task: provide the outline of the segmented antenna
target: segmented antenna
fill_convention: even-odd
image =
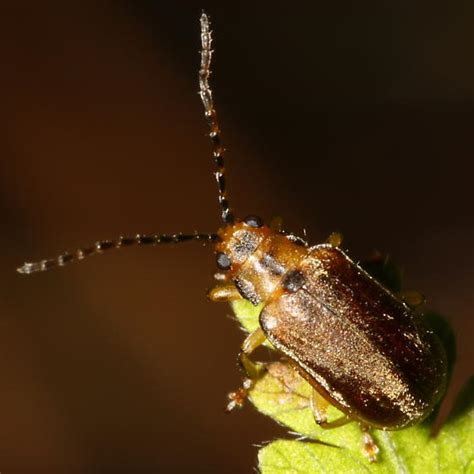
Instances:
[[[147,235],[139,234],[129,237],[122,236],[115,240],[105,240],[96,242],[91,246],[79,249],[72,253],[67,252],[55,258],[42,260],[37,262],[27,263],[17,269],[18,273],[27,274],[44,271],[54,268],[63,266],[75,261],[81,260],[92,255],[100,254],[111,249],[118,249],[135,245],[141,246],[146,245],[174,244],[189,241],[201,241],[205,243],[209,243],[218,240],[217,234],[205,234],[196,232],[192,234],[181,234],[181,233],[170,235],[165,234],[155,235]]]
[[[201,39],[202,43],[201,58],[201,64],[199,74],[200,94],[205,110],[205,115],[209,125],[209,135],[213,144],[213,153],[217,169],[215,173],[218,186],[219,200],[222,210],[222,218],[225,223],[232,223],[234,218],[226,197],[225,182],[225,173],[223,157],[224,149],[221,144],[221,135],[213,102],[212,95],[208,82],[210,74],[210,66],[212,53],[211,46],[212,41],[208,16],[203,13],[200,20],[201,24]],[[57,257],[36,262],[26,263],[16,270],[20,273],[27,274],[44,271],[65,265],[105,251],[111,249],[117,249],[134,245],[155,245],[171,243],[178,243],[192,240],[207,243],[219,240],[217,234],[205,234],[196,232],[192,234],[178,234],[145,235],[139,234],[133,237],[121,237],[116,240],[105,240],[97,242],[91,246],[79,249],[72,253],[67,252]]]
[[[221,212],[222,220],[226,223],[234,223],[234,217],[227,198],[225,176],[224,158],[223,157],[225,150],[221,142],[221,132],[219,125],[211,91],[208,80],[211,73],[210,67],[213,50],[211,48],[212,39],[211,35],[209,17],[203,12],[200,19],[201,29],[201,42],[202,46],[201,53],[201,62],[199,76],[200,96],[204,106],[205,114],[209,127],[209,136],[211,139],[213,147],[213,155],[217,168],[215,175],[218,187],[218,199],[221,206]]]

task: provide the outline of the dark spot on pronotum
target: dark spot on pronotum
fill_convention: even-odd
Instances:
[[[303,286],[305,282],[305,277],[299,270],[293,270],[288,272],[286,276],[283,279],[282,284],[285,289],[290,292],[295,292]]]

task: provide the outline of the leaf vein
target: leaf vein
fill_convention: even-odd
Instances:
[[[399,474],[409,474],[407,467],[400,456],[396,445],[392,437],[384,430],[381,437],[384,439],[387,450],[392,454],[392,456],[396,463],[398,470]]]

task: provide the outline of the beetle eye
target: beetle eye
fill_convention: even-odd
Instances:
[[[230,269],[231,265],[231,261],[227,255],[221,252],[220,252],[216,254],[216,259],[217,267],[221,270],[222,270],[226,271]]]
[[[244,219],[244,223],[251,227],[258,228],[263,226],[263,222],[261,218],[260,217],[251,215],[252,216],[248,216]]]

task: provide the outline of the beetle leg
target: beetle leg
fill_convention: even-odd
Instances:
[[[327,408],[329,404],[326,399],[323,398],[317,391],[318,390],[313,389],[311,394],[310,405],[315,421],[318,425],[321,425],[327,423]]]
[[[327,243],[334,247],[338,247],[341,245],[343,238],[342,234],[337,232],[332,232],[327,239]]]
[[[317,390],[313,389],[310,401],[310,405],[313,415],[315,421],[321,428],[326,429],[330,429],[342,426],[352,421],[352,419],[345,415],[330,422],[327,421],[327,410],[329,403],[325,398],[321,396]]]
[[[262,369],[262,365],[254,362],[250,360],[249,355],[262,344],[266,341],[266,337],[262,329],[259,327],[247,336],[242,345],[239,354],[239,362],[248,377],[253,380],[258,378],[261,374]]]
[[[346,415],[344,415],[330,422],[327,421],[319,423],[318,424],[321,428],[326,429],[331,429],[340,427],[345,425],[353,421],[354,420],[350,418]]]
[[[214,302],[226,302],[235,300],[242,299],[242,297],[233,283],[217,286],[210,290],[207,295],[210,300]]]
[[[246,400],[249,391],[257,379],[261,376],[263,368],[263,364],[258,364],[250,360],[249,355],[266,340],[266,336],[261,328],[258,328],[247,336],[242,345],[238,356],[240,365],[245,372],[247,376],[244,380],[242,386],[237,391],[229,393],[228,396],[229,402],[225,410],[229,412],[237,407],[241,408]]]
[[[420,292],[415,290],[404,290],[399,293],[400,298],[409,306],[412,307],[416,307],[421,306],[424,302],[425,304],[425,299],[424,295]]]
[[[273,216],[270,221],[269,225],[270,229],[276,232],[279,232],[283,230],[283,219],[279,216]]]
[[[360,427],[363,433],[363,453],[368,459],[370,463],[376,462],[378,453],[379,453],[379,449],[373,438],[370,433],[370,428],[366,425],[361,424]]]

